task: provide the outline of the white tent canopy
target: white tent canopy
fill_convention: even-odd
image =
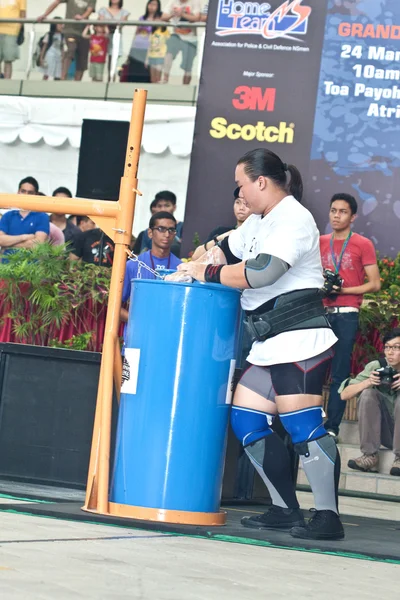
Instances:
[[[131,104],[88,100],[51,99],[0,96],[0,192],[15,193],[20,179],[29,175],[38,179],[41,191],[49,196],[56,187],[67,186],[75,195],[82,124],[84,119],[96,119],[130,121]],[[195,107],[149,104],[146,109],[145,123],[139,171],[139,186],[144,196],[137,201],[134,228],[135,235],[147,225],[150,217],[149,205],[157,191],[168,189],[175,192],[178,198],[177,219],[183,218],[191,149],[193,138]]]

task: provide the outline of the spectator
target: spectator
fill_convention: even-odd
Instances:
[[[152,26],[144,25],[137,27],[130,51],[129,55],[128,80],[132,81],[145,83],[149,82],[149,74],[148,70],[145,66],[146,59],[149,47],[150,39],[153,30]],[[161,7],[160,0],[148,0],[146,5],[145,14],[138,19],[141,21],[152,21],[161,19]]]
[[[72,223],[73,225],[77,226],[77,223],[78,215],[70,215],[67,219],[68,223]]]
[[[150,79],[151,83],[160,83],[162,71],[167,50],[167,41],[170,37],[170,33],[166,27],[159,27],[152,32],[150,39],[150,43],[146,59],[145,66],[150,68]]]
[[[43,80],[47,80],[51,78],[55,80],[60,80],[62,75],[62,65],[65,40],[63,30],[64,32],[64,24],[55,24],[51,24],[49,32],[44,36],[40,54],[39,63],[44,70]]]
[[[164,211],[170,212],[172,214],[174,213],[177,207],[177,200],[176,195],[172,192],[168,190],[164,190],[157,193],[155,197],[156,201],[154,207],[157,212]],[[177,220],[176,223],[177,235],[176,237],[179,242],[181,241],[183,232],[183,223]]]
[[[48,238],[49,232],[49,219],[48,215],[44,213],[16,209],[9,211],[3,215],[0,224],[0,247],[2,248],[3,254],[7,254],[19,248],[32,248],[35,243],[45,242]],[[18,190],[18,194],[39,195],[39,186],[37,180],[32,177],[26,177],[19,183]]]
[[[19,58],[18,36],[21,30],[21,25],[18,23],[0,23],[0,65],[4,61],[4,79],[11,79],[12,73],[12,63]],[[8,0],[0,2],[0,18],[5,19],[17,19],[26,17],[26,0]]]
[[[117,24],[127,20],[130,14],[129,11],[123,8],[123,0],[109,0],[109,6],[101,8],[98,12],[98,16],[100,20],[114,20]],[[111,61],[113,49],[113,38],[117,25],[115,26],[108,26],[109,33],[110,37],[108,49],[108,81],[110,81],[111,65]],[[122,30],[118,52],[119,59],[122,55]]]
[[[61,245],[65,243],[65,239],[64,234],[59,228],[59,227],[54,224],[50,221],[49,228],[49,241],[51,245],[57,246]]]
[[[176,196],[173,192],[166,190],[157,193],[154,200],[151,205],[151,210],[157,212],[165,211],[172,214],[175,212],[177,203]],[[133,253],[138,254],[146,251],[152,248],[152,241],[148,234],[148,230],[140,233],[134,246]],[[171,250],[176,256],[180,257],[180,248],[183,230],[183,222],[176,221],[176,228],[177,232]]]
[[[152,240],[152,249],[140,255],[140,260],[147,265],[154,271],[165,269],[176,269],[181,262],[171,251],[172,244],[176,233],[176,220],[170,212],[162,211],[154,214],[150,219],[148,232],[149,236]],[[131,292],[131,279],[138,277],[138,268],[139,266],[137,261],[128,260],[126,270],[123,287],[122,302],[128,302]],[[140,273],[140,278],[145,279],[156,279],[155,275],[143,267]],[[128,310],[121,307],[121,320],[126,323],[128,319]],[[124,332],[124,339],[125,341],[126,326]]]
[[[360,444],[362,456],[348,461],[349,468],[365,472],[379,472],[379,449],[381,444],[387,448],[393,450],[395,458],[390,474],[394,476],[400,476],[400,336],[400,328],[395,328],[383,338],[385,358],[368,363],[362,372],[352,379],[345,380],[339,389],[341,399],[346,401],[358,396],[358,418],[360,438]],[[384,368],[388,373],[381,373]]]
[[[206,240],[206,242],[210,242],[212,240],[216,237],[229,235],[228,234],[235,229],[236,229],[242,225],[249,215],[250,211],[242,196],[242,192],[240,188],[235,188],[233,195],[234,199],[234,203],[233,207],[236,224],[232,227],[221,226],[214,229],[209,235]]]
[[[214,246],[216,245],[226,237],[230,235],[230,233],[242,225],[250,214],[250,210],[243,199],[240,188],[236,188],[234,191],[234,203],[233,207],[236,220],[236,225],[233,227],[218,227],[211,232],[207,238],[205,243],[198,247],[193,254],[192,260],[197,260],[204,254]]]
[[[67,79],[68,72],[72,61],[76,60],[75,81],[81,81],[83,74],[87,69],[88,64],[89,40],[83,38],[82,33],[85,27],[84,25],[80,25],[78,22],[82,20],[88,19],[95,9],[96,4],[96,0],[56,0],[50,5],[42,16],[38,17],[39,22],[45,19],[62,3],[66,3],[66,19],[75,19],[77,23],[73,24],[66,25],[64,33],[66,38],[67,51],[64,57],[62,79]]]
[[[70,223],[77,227],[80,231],[86,231],[90,229],[94,229],[97,225],[88,216],[70,215],[67,219],[68,223]]]
[[[70,190],[67,188],[63,186],[59,186],[61,187],[56,188],[53,193],[52,195],[53,197],[68,198],[72,198],[72,194]]]
[[[80,232],[77,226],[75,225],[67,219],[65,214],[59,213],[53,213],[50,217],[50,223],[55,225],[61,230],[63,234],[65,239],[65,243],[73,244],[75,236]],[[72,195],[69,189],[64,187],[60,187],[53,191],[53,197],[64,198],[72,198]]]
[[[182,55],[181,67],[184,72],[183,79],[183,84],[190,84],[193,64],[197,51],[197,37],[195,28],[189,28],[184,26],[184,22],[199,22],[200,18],[201,8],[199,0],[171,0],[162,15],[162,20],[173,22],[176,26],[172,35],[168,41],[167,50],[164,63],[164,72],[163,79],[164,83],[168,83],[170,70],[174,59],[180,51]]]
[[[333,234],[320,236],[320,248],[322,264],[324,272],[327,297],[324,301],[328,319],[338,340],[334,347],[335,353],[332,361],[330,394],[327,409],[327,419],[325,427],[330,435],[337,436],[346,405],[341,400],[338,391],[340,384],[350,375],[351,358],[353,347],[358,329],[359,310],[365,293],[380,291],[380,278],[374,246],[371,241],[351,230],[351,225],[355,221],[358,207],[354,197],[345,193],[340,193],[333,196],[330,202],[329,218]],[[341,285],[331,286],[329,280],[330,274],[339,276],[343,281]]]
[[[98,266],[111,267],[113,263],[114,247],[114,242],[106,235],[99,228],[95,227],[82,232],[75,237],[74,241],[74,245],[71,249],[70,256],[71,260],[77,260],[81,259],[84,262],[97,265]]]
[[[93,82],[102,82],[104,77],[104,71],[107,58],[107,52],[109,41],[108,29],[105,25],[93,25],[93,29],[88,25],[83,32],[82,37],[89,40],[89,46],[90,60],[89,73]]]
[[[83,232],[91,230],[96,228],[96,224],[95,223],[90,217],[86,216],[77,216],[76,220],[78,229]]]

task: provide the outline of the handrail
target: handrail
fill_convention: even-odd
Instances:
[[[113,35],[114,40],[111,60],[110,78],[113,79],[116,73],[118,61],[118,55],[120,44],[121,31],[123,27],[132,26],[170,27],[175,28],[180,25],[175,22],[167,21],[147,21],[141,20],[119,21],[106,19],[98,20],[84,19],[86,20],[68,19],[47,19],[41,20],[29,18],[10,19],[4,18],[0,18],[0,25],[3,23],[14,23],[24,25],[32,24],[27,34],[29,47],[28,56],[28,61],[26,69],[26,77],[29,78],[32,67],[33,52],[37,33],[34,25],[49,24],[69,24],[86,26],[99,24],[104,25],[109,25],[115,28]],[[192,23],[184,21],[184,27],[194,29],[198,27],[204,29],[207,23],[203,22]]]
[[[151,26],[180,27],[184,26],[186,28],[206,28],[206,22],[195,22],[195,23],[184,21],[184,23],[180,22],[178,24],[170,21],[150,21],[138,20],[120,21],[105,19],[98,20],[90,19],[81,20],[71,19],[45,19],[38,22],[38,19],[26,18],[15,19],[0,18],[0,24],[5,23],[30,24],[35,24],[39,25],[44,24],[55,24],[94,25],[98,24],[122,27],[129,26]]]

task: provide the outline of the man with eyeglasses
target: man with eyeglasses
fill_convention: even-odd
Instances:
[[[182,261],[171,252],[171,247],[174,241],[176,233],[176,219],[170,212],[162,211],[154,214],[151,218],[149,224],[148,235],[152,242],[152,249],[140,254],[140,261],[148,266],[154,271],[176,269]],[[131,292],[131,281],[139,276],[139,265],[137,261],[128,260],[125,274],[122,298],[122,302],[128,302]],[[153,273],[144,268],[140,272],[140,279],[154,279],[157,277]],[[121,307],[121,319],[124,323],[128,321],[128,310]],[[123,334],[125,338],[126,327]]]
[[[346,401],[358,396],[358,410],[361,456],[348,461],[349,468],[364,472],[379,472],[379,449],[381,444],[387,448],[392,449],[395,456],[393,465],[390,471],[391,476],[400,476],[400,336],[400,328],[395,328],[383,338],[384,350],[384,358],[372,361],[365,366],[364,370],[354,378],[345,380],[339,389],[342,400]]]
[[[173,215],[177,207],[177,199],[175,194],[168,190],[164,190],[157,193],[150,206],[150,210],[152,215],[158,212],[167,212]],[[134,246],[133,250],[136,255],[152,249],[152,240],[148,235],[148,229],[140,232]],[[183,222],[179,221],[176,221],[176,233],[175,238],[171,247],[171,250],[175,256],[180,257],[181,242],[183,231]]]
[[[9,211],[4,214],[0,222],[0,245],[3,254],[8,254],[20,248],[32,248],[34,244],[44,242],[48,239],[49,233],[49,216],[45,213],[14,209]],[[19,183],[18,190],[18,194],[31,195],[39,195],[39,186],[37,180],[32,177],[26,177]]]

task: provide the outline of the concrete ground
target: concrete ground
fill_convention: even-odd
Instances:
[[[339,597],[343,600],[375,600],[380,597],[390,600],[398,600],[400,565],[326,555],[237,544],[107,526],[58,520],[11,513],[0,513],[0,594],[1,600],[125,599],[134,600],[244,600],[291,598],[299,600]]]

